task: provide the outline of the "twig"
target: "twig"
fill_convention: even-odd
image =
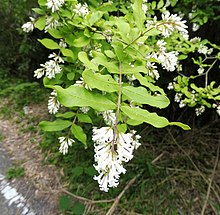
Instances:
[[[161,153],[161,154],[154,159],[151,163],[154,164],[164,155],[164,152]]]
[[[102,203],[106,203],[115,201],[115,199],[101,200],[93,200],[82,197],[74,194],[64,189],[61,190],[61,191],[77,199],[81,201],[87,202],[91,204]]]
[[[122,72],[123,72],[122,64],[120,61],[119,70],[120,71],[119,78],[119,85],[118,100],[117,105],[116,118],[114,128],[113,134],[112,147],[111,149],[114,153],[115,148],[114,150],[115,143],[117,139],[117,132],[119,117],[120,110],[121,104],[122,88],[122,74],[123,76]]]
[[[120,200],[126,191],[135,181],[137,177],[136,175],[134,178],[129,181],[129,182],[118,196],[115,200],[111,207],[106,214],[107,215],[112,215],[116,208],[119,203]]]
[[[201,213],[201,215],[204,215],[205,213],[205,209],[206,211],[207,204],[209,197],[211,189],[212,182],[214,178],[215,173],[217,166],[219,158],[219,153],[220,143],[217,150],[217,154],[216,159],[212,173],[209,184],[207,191],[206,197],[205,200]]]

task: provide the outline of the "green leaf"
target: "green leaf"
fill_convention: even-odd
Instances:
[[[78,167],[73,168],[71,172],[76,176],[78,177],[83,174],[84,170],[85,169],[81,166],[76,166]]]
[[[90,43],[90,39],[87,37],[83,35],[73,41],[73,46],[78,47],[83,47],[89,44]]]
[[[59,30],[51,28],[52,29],[48,29],[48,33],[53,37],[57,39],[59,39],[63,37],[60,32]]]
[[[180,127],[184,130],[190,130],[191,128],[187,125],[180,122],[170,122],[169,125],[175,125]]]
[[[71,131],[72,133],[75,137],[77,139],[84,144],[85,148],[87,147],[87,143],[86,142],[87,138],[86,135],[81,127],[75,124],[74,123],[71,127]]]
[[[105,35],[104,37],[103,35],[98,33],[94,33],[91,37],[92,39],[97,40],[104,40],[105,39]]]
[[[45,86],[48,85],[53,85],[62,83],[62,81],[60,80],[63,74],[62,70],[61,73],[56,74],[55,77],[56,78],[50,79],[46,77],[43,78],[43,82]]]
[[[41,6],[45,6],[47,2],[47,0],[38,0],[38,4]]]
[[[67,112],[63,113],[58,113],[57,112],[56,117],[59,117],[66,118],[66,119],[74,117],[76,114],[73,112]]]
[[[150,89],[151,91],[155,92],[157,91],[164,95],[165,94],[162,88],[159,87],[154,85],[148,81],[148,79],[144,77],[139,73],[135,73],[134,76],[137,78],[141,85],[143,85]]]
[[[95,23],[101,19],[104,13],[100,11],[96,11],[92,12],[91,16],[90,16],[88,21],[90,25],[91,26],[95,24]]]
[[[86,52],[79,52],[78,57],[81,62],[85,64],[83,65],[89,69],[91,69],[95,71],[98,71],[98,66],[93,63],[89,60]]]
[[[59,86],[46,86],[53,89],[57,91],[59,102],[66,107],[72,107],[76,106],[81,107],[88,107],[88,106],[94,109],[99,111],[112,110],[116,108],[116,104],[114,103],[103,95],[93,93],[86,90],[85,88],[77,86],[70,86],[69,88],[65,89]]]
[[[62,212],[64,212],[71,209],[72,205],[70,198],[67,196],[62,196],[64,195],[60,196],[59,201],[59,210]]]
[[[47,48],[52,50],[56,49],[60,49],[60,46],[55,42],[51,39],[46,38],[42,39],[43,40],[39,39],[37,40]]]
[[[95,88],[101,90],[101,91],[112,92],[117,92],[119,90],[119,86],[117,82],[113,79],[111,75],[102,75],[99,73],[94,73],[90,70],[85,70],[82,75],[83,79],[87,85],[91,88]]]
[[[119,132],[125,133],[127,130],[127,125],[125,124],[119,124],[117,127]]]
[[[32,10],[36,13],[40,15],[44,15],[45,12],[43,12],[45,11],[39,8],[32,8]]]
[[[75,57],[74,59],[74,54],[72,50],[64,48],[61,48],[61,51],[64,56],[72,58],[74,61]]]
[[[166,118],[159,116],[155,113],[151,113],[146,110],[144,110],[140,108],[133,108],[126,106],[122,106],[121,109],[123,113],[133,120],[141,122],[145,122],[152,125],[153,126],[157,128],[161,128],[166,126],[169,125],[169,121]]]
[[[113,52],[110,50],[105,50],[104,53],[110,58],[115,58],[116,57],[114,53],[115,52]]]
[[[143,28],[143,25],[146,19],[144,12],[142,8],[142,6],[143,0],[135,0],[134,3],[133,9],[134,13],[133,11],[134,15],[134,19],[137,26],[140,30]]]
[[[75,204],[72,210],[73,213],[72,214],[76,215],[80,215],[84,214],[85,210],[85,208],[86,208],[84,204],[78,202],[76,203]]]
[[[39,29],[39,30],[43,30],[45,26],[46,22],[46,18],[45,17],[41,17],[36,21],[35,26],[35,27]]]
[[[69,80],[71,81],[74,80],[75,76],[75,72],[71,72],[67,74],[68,81]]]
[[[122,88],[122,93],[132,101],[142,104],[147,104],[156,107],[160,108],[164,108],[168,106],[170,102],[168,98],[164,95],[161,95],[153,96],[143,87],[138,87],[126,86]]]
[[[71,126],[72,124],[72,122],[67,120],[64,120],[58,119],[52,122],[47,121],[43,121],[39,123],[40,128],[45,131],[60,131],[65,129]]]
[[[162,0],[160,0],[157,6],[157,9],[159,9],[163,7],[164,3],[164,1]]]
[[[91,123],[92,124],[93,123],[92,120],[88,115],[84,114],[79,114],[77,115],[79,122],[86,123]]]

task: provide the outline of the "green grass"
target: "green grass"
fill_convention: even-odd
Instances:
[[[15,165],[11,167],[7,170],[6,174],[6,178],[9,179],[20,178],[24,176],[25,175],[25,171],[23,167]]]

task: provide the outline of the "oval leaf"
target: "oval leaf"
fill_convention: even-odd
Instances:
[[[122,88],[122,93],[132,101],[142,104],[147,104],[156,107],[160,108],[164,108],[168,106],[170,102],[168,98],[164,95],[153,96],[149,93],[148,92],[144,87],[138,87],[126,86]]]
[[[116,104],[114,103],[103,95],[92,93],[88,91],[84,88],[83,87],[75,86],[71,85],[69,88],[65,89],[59,86],[46,86],[53,89],[57,91],[59,102],[66,107],[72,107],[76,106],[81,107],[88,107],[88,106],[94,109],[99,111],[112,110],[116,108]]]
[[[75,137],[77,139],[85,145],[86,148],[87,146],[86,142],[87,138],[86,135],[81,127],[75,124],[74,123],[71,127],[71,131],[72,133]]]
[[[67,120],[61,120],[59,119],[52,122],[48,121],[43,121],[39,123],[40,128],[45,131],[60,131],[65,129],[71,126],[72,124],[72,122]]]
[[[87,53],[83,52],[79,52],[78,57],[81,62],[85,64],[83,65],[89,69],[91,69],[95,71],[98,71],[98,66],[91,62],[88,58]]]
[[[140,108],[133,108],[126,106],[122,106],[121,109],[123,113],[133,120],[141,122],[145,122],[152,125],[153,126],[157,128],[162,128],[168,125],[169,125],[169,121],[166,118],[159,116],[155,113],[151,113],[146,110],[144,110]]]
[[[113,79],[111,75],[102,75],[99,73],[94,73],[90,70],[85,70],[82,75],[85,82],[90,88],[94,88],[98,89],[102,91],[111,92],[117,92],[119,90],[119,86],[117,82]]]
[[[43,40],[39,39],[37,40],[47,48],[52,50],[55,49],[60,49],[60,46],[55,42],[51,39],[46,38],[42,39]]]

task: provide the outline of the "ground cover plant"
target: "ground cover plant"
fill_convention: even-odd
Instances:
[[[65,155],[62,162],[70,163],[71,153],[79,153],[85,148],[94,149],[95,170],[79,164],[88,156],[91,156],[88,163],[91,167],[93,154],[90,150],[74,169],[69,166],[70,175],[78,177],[85,174],[91,177],[95,174],[94,179],[98,182],[100,190],[112,193],[108,188],[120,186],[119,180],[123,172],[129,171],[129,167],[135,165],[132,169],[135,180],[148,170],[147,177],[155,176],[154,171],[152,156],[138,154],[134,157],[134,151],[139,147],[145,148],[147,137],[139,134],[146,128],[153,131],[149,139],[158,133],[151,126],[158,128],[174,125],[188,130],[189,126],[171,119],[162,109],[168,107],[170,101],[166,95],[167,89],[175,91],[174,101],[178,103],[179,108],[193,107],[197,116],[201,115],[206,109],[213,108],[219,113],[219,92],[218,81],[211,73],[217,66],[219,59],[218,46],[198,37],[190,38],[188,31],[189,27],[184,19],[184,14],[172,14],[167,10],[176,5],[176,1],[167,2],[127,1],[113,2],[91,1],[86,3],[74,1],[49,1],[39,0],[39,8],[33,8],[38,17],[30,17],[30,21],[21,26],[25,32],[32,32],[36,27],[46,33],[46,37],[38,41],[52,51],[48,60],[38,69],[33,73],[36,78],[43,78],[44,86],[53,90],[48,102],[49,112],[57,118],[53,121],[44,121],[39,124],[44,131],[56,132],[57,144],[51,145]],[[180,205],[177,201],[175,206],[166,210],[155,208],[154,214],[161,213],[178,213]],[[170,141],[178,147],[176,137],[169,133]],[[148,169],[137,167],[141,161],[147,165]],[[89,188],[85,190],[83,185],[79,190],[88,194]],[[148,213],[146,209],[137,208],[137,211]],[[219,209],[212,203],[212,208],[215,212]],[[55,163],[60,159],[60,153],[55,154],[59,159],[54,159]],[[165,170],[157,173],[169,175]],[[194,65],[189,70],[186,66],[190,64]],[[200,24],[206,23],[204,19]],[[124,175],[122,181],[127,179]],[[76,144],[82,142],[82,146]]]

